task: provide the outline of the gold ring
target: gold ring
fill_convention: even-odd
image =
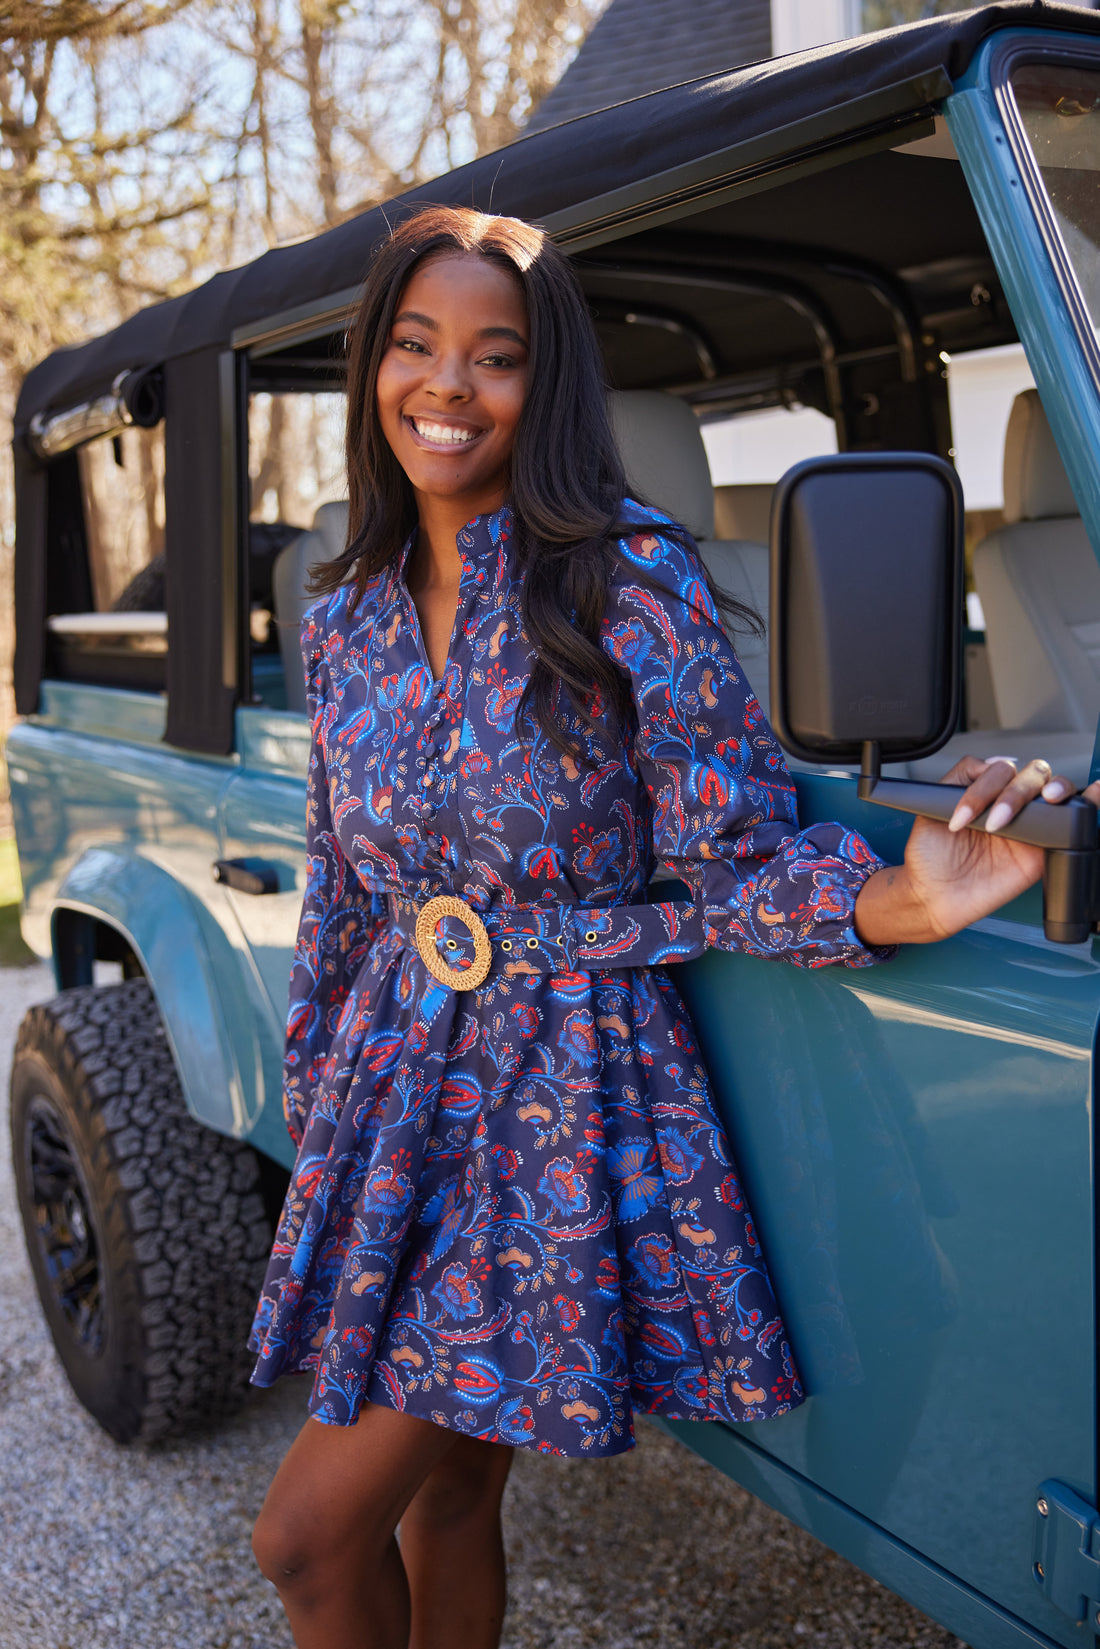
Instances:
[[[417,949],[428,970],[438,982],[457,991],[476,989],[484,980],[490,970],[492,959],[491,943],[485,926],[475,911],[457,896],[443,895],[431,899],[422,906],[417,915],[414,937]],[[436,947],[435,929],[444,917],[455,917],[462,921],[474,942],[474,959],[470,968],[452,968],[440,956]]]

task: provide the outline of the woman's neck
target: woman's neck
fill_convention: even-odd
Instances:
[[[470,500],[437,499],[417,495],[418,528],[413,549],[406,567],[405,582],[417,611],[424,648],[433,674],[439,680],[445,673],[448,648],[455,622],[462,568],[462,561],[456,542],[458,535],[471,517],[501,507],[502,499],[483,501],[471,507]]]
[[[415,564],[413,575],[415,582],[421,587],[457,590],[461,575],[461,559],[457,546],[457,539],[464,526],[475,516],[499,510],[503,503],[503,497],[474,501],[467,498],[441,498],[417,493],[416,497],[418,528],[413,560]]]

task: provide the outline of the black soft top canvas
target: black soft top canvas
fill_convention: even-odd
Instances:
[[[1100,34],[1100,14],[1091,9],[1036,0],[1004,0],[988,6],[721,73],[640,97],[535,133],[307,241],[269,251],[251,263],[216,276],[189,294],[139,312],[109,334],[50,355],[29,373],[15,413],[17,434],[39,411],[58,410],[106,390],[121,371],[156,365],[210,345],[229,345],[235,330],[353,287],[362,281],[372,249],[386,233],[395,211],[427,203],[464,204],[543,222],[625,189],[738,144],[774,136],[781,151],[785,129],[824,116],[835,133],[849,108],[853,128],[864,123],[860,108],[872,100],[874,122],[917,115],[943,97],[967,68],[982,40],[995,30],[1019,24]]]

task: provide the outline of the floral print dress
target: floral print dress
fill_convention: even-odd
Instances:
[[[283,1105],[298,1152],[253,1328],[254,1384],[269,1386],[282,1372],[314,1371],[309,1410],[320,1422],[354,1424],[363,1402],[387,1405],[473,1437],[571,1455],[608,1455],[632,1447],[634,1410],[677,1419],[744,1421],[785,1414],[804,1396],[758,1239],[685,1010],[664,963],[716,946],[811,967],[876,961],[853,929],[855,895],[879,862],[860,836],[835,823],[799,830],[785,762],[719,623],[696,557],[658,512],[627,502],[636,533],[622,542],[601,643],[630,682],[633,711],[625,738],[595,738],[576,723],[576,758],[515,722],[534,654],[524,631],[509,509],[473,520],[459,536],[461,591],[444,677],[434,682],[400,560],[373,578],[359,604],[346,586],[310,609],[302,631],[313,729],[307,811],[308,877],[291,982]],[[433,978],[411,936],[416,905],[452,893],[482,915],[493,945],[493,968],[479,989],[459,992]],[[438,954],[453,968],[474,958],[466,925],[449,917],[436,927]],[[681,878],[692,898],[646,905],[646,888],[659,866]]]

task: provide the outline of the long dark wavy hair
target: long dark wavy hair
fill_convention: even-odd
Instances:
[[[350,339],[346,452],[349,493],[349,539],[344,555],[312,568],[311,589],[321,595],[353,581],[360,599],[368,580],[395,558],[418,520],[412,488],[383,434],[377,410],[376,381],[399,300],[413,272],[429,258],[471,252],[504,268],[519,282],[525,298],[530,332],[528,386],[511,456],[509,498],[515,519],[515,545],[522,576],[522,618],[537,658],[517,712],[517,727],[534,724],[561,750],[578,753],[562,725],[561,688],[580,722],[593,734],[605,731],[608,710],[621,726],[630,700],[627,679],[599,645],[599,633],[617,554],[616,541],[639,530],[622,519],[626,480],[610,424],[601,354],[581,285],[569,260],[540,229],[519,219],[488,215],[469,208],[424,207],[396,227],[374,256]],[[759,633],[761,623],[752,610],[711,587],[716,601],[733,620]]]

